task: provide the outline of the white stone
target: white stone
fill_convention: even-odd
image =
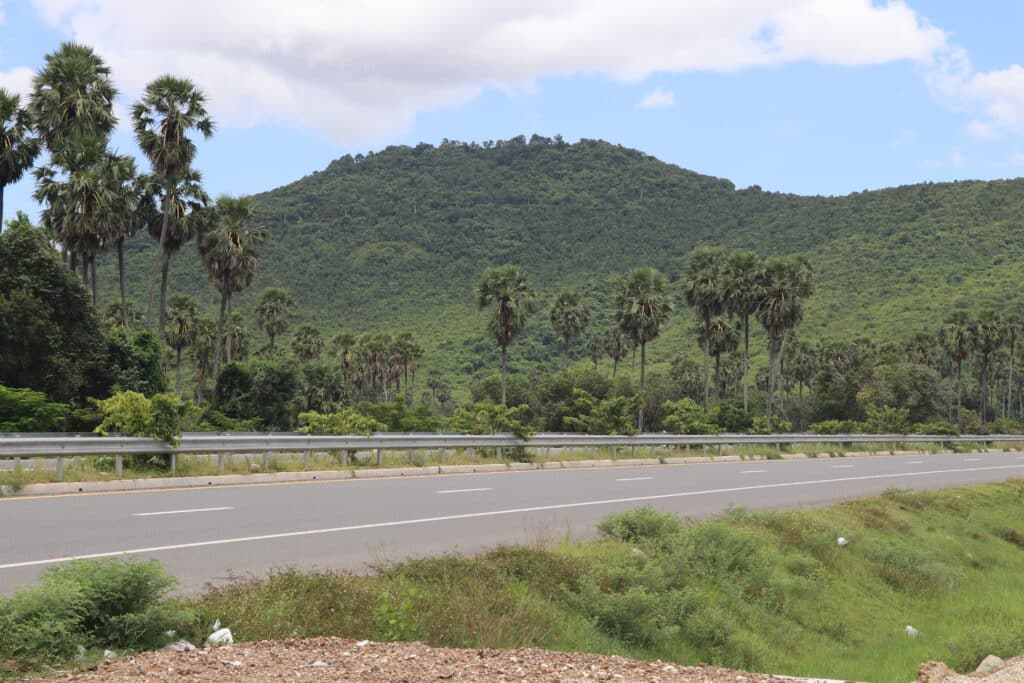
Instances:
[[[905,628],[907,635],[911,637],[916,637],[921,633],[917,629],[910,625],[907,625]]]
[[[371,642],[368,640],[361,640],[363,641],[358,641],[355,645],[356,647],[361,648],[366,646]]]
[[[115,651],[109,650],[104,650],[103,655],[104,658],[109,660],[117,657],[117,653]]]
[[[206,642],[212,645],[228,645],[234,643],[232,632],[229,628],[221,628],[213,632],[208,638]]]
[[[975,672],[985,674],[992,672],[1002,666],[1003,661],[1000,657],[993,655],[988,655],[978,666]]]
[[[844,537],[838,537],[837,542],[838,546],[845,546],[849,544],[849,540]]]
[[[180,640],[168,644],[163,649],[168,651],[183,652],[193,651],[197,649],[191,642],[184,640]]]

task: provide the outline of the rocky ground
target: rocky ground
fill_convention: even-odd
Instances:
[[[245,643],[183,652],[161,651],[123,657],[106,663],[94,671],[64,676],[75,681],[113,681],[134,680],[160,682],[199,681],[236,681],[257,682],[281,680],[387,682],[449,681],[470,682],[534,681],[566,683],[601,681],[660,683],[761,683],[786,679],[709,667],[683,667],[662,662],[646,662],[611,656],[553,652],[539,649],[501,650],[432,648],[419,643],[377,643],[327,638]]]
[[[918,683],[1024,683],[1024,658],[1008,660],[1004,662],[991,657],[984,662],[977,673],[966,675],[956,673],[943,663],[937,662],[929,662],[921,667],[918,674]]]

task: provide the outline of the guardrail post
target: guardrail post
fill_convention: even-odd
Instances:
[[[343,449],[341,457],[341,463],[343,467],[348,467],[349,454],[347,449]]]
[[[637,448],[635,445],[631,447],[631,456],[634,460],[635,459],[637,454]]]
[[[64,457],[59,454],[56,458],[56,479],[59,481],[63,481],[64,475]]]
[[[307,451],[303,451],[302,455],[303,469],[309,469],[310,453],[307,449]]]
[[[618,460],[617,459],[617,446],[612,446],[611,449],[611,459],[614,461]]]
[[[217,465],[219,474],[224,474],[225,464],[225,454],[222,452],[217,454]]]
[[[470,461],[475,461],[476,459],[475,452],[475,448],[473,447],[469,447],[468,450],[468,454]]]
[[[123,476],[123,455],[119,453],[115,455],[115,476],[119,478]]]
[[[374,452],[377,468],[382,466],[382,452],[380,448],[375,448]]]
[[[170,455],[170,471],[171,475],[175,475],[177,468],[177,454],[173,452]]]
[[[14,462],[13,466],[15,471],[19,470],[21,467],[21,460],[20,456],[16,456],[13,462]]]
[[[269,471],[270,459],[270,451],[263,451],[262,456],[262,471],[266,472]]]

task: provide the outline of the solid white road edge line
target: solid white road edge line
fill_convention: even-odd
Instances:
[[[123,556],[220,545],[335,533],[467,519],[479,518],[553,510],[658,500],[725,493],[870,480],[916,477],[961,472],[973,472],[1024,469],[1024,465],[1007,465],[969,468],[959,468],[918,472],[885,474],[744,486],[718,489],[660,494],[509,509],[353,525],[347,526],[289,532],[130,549],[2,564],[0,570],[54,564],[77,560]]]
[[[634,481],[647,480],[651,480],[655,477],[631,477],[627,478],[618,478],[614,481],[621,482]]]
[[[746,470],[739,473],[743,474],[762,473],[764,473],[768,471],[766,470]]]
[[[137,516],[142,517],[167,515],[216,511],[233,510],[235,507],[211,507],[207,508],[190,509],[139,513],[133,513],[132,516]]]
[[[466,489],[446,490],[435,491],[438,494],[450,494],[457,493],[476,492],[489,491],[494,490],[491,488],[470,488]]]
[[[843,468],[852,468],[855,466],[853,465],[833,465],[832,468],[838,468],[836,469]]]

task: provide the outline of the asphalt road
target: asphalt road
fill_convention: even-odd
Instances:
[[[597,521],[609,513],[645,505],[685,515],[706,516],[736,505],[752,508],[798,508],[876,494],[890,488],[927,489],[992,482],[1024,476],[1024,453],[857,457],[570,470],[552,470],[136,492],[0,499],[0,592],[9,592],[15,585],[33,582],[45,568],[73,558],[114,556],[155,557],[180,578],[185,591],[285,566],[361,569],[375,563],[444,552],[473,552],[500,544],[592,535]]]

